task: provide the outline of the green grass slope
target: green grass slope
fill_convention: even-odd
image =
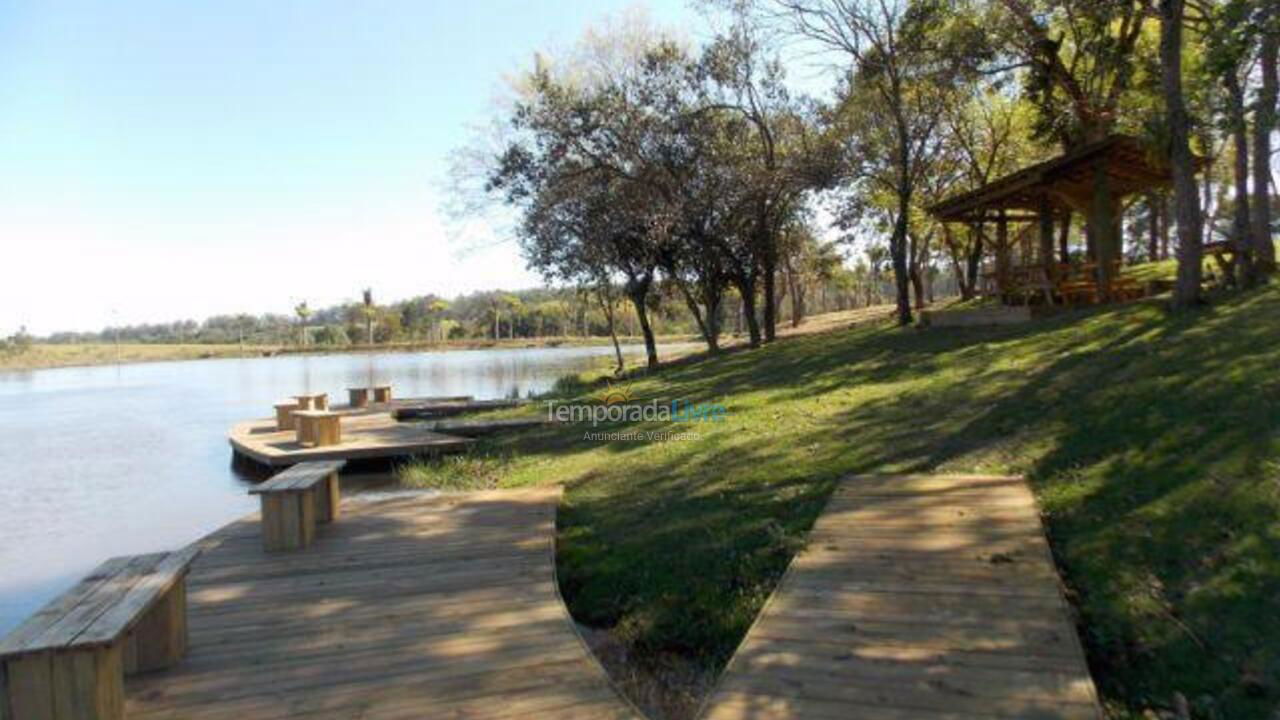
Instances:
[[[730,414],[724,423],[663,426],[656,423],[611,426],[603,430],[688,430],[696,438],[663,442],[585,439],[583,426],[549,428],[490,442],[466,475],[504,486],[563,482],[568,488],[559,520],[559,573],[573,615],[587,625],[611,628],[643,659],[682,658],[712,670],[726,661],[809,529],[837,478],[852,472],[1025,472],[1041,500],[1054,548],[1079,614],[1091,665],[1112,715],[1125,718],[1170,705],[1176,692],[1189,698],[1197,717],[1272,718],[1280,702],[1280,290],[1272,288],[1233,297],[1189,315],[1170,318],[1156,301],[1076,313],[1020,327],[915,330],[880,325],[787,340],[768,348],[665,369],[629,384],[637,401],[681,399],[725,403]]]

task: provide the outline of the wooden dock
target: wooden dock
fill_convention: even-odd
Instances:
[[[361,718],[638,718],[615,692],[577,634],[557,591],[554,575],[554,530],[558,488],[435,496],[421,494],[370,501],[346,500],[340,520],[323,527],[307,551],[264,554],[256,516],[233,524],[207,538],[188,578],[190,649],[185,659],[172,669],[127,679],[127,716],[133,719],[238,720]]]
[[[358,460],[392,458],[456,451],[466,448],[472,439],[434,432],[420,425],[399,422],[385,411],[371,414],[346,415],[341,418],[341,443],[333,446],[305,447],[297,442],[295,431],[277,431],[274,419],[262,419],[241,423],[232,428],[229,439],[235,453],[256,463],[270,467],[282,467],[305,461],[324,460]]]
[[[814,527],[806,550],[799,554],[742,643],[702,711],[704,720],[834,719],[838,718],[964,720],[983,718],[1101,719],[1100,707],[1041,526],[1034,497],[1022,479],[1010,477],[895,476],[850,478],[842,482]]]

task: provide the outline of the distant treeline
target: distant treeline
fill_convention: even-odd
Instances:
[[[450,300],[431,294],[385,304],[356,301],[319,309],[301,303],[290,316],[279,313],[219,315],[201,321],[191,320],[109,327],[96,332],[57,332],[39,340],[50,343],[176,343],[345,346],[350,345],[557,337],[609,337],[609,316],[598,292],[569,288],[543,288],[517,291],[486,291],[463,295]],[[850,268],[838,264],[814,276],[797,280],[805,285],[803,308],[780,301],[779,315],[789,323],[797,312],[802,316],[879,304],[892,296],[892,286],[885,266],[863,261]],[[652,298],[649,318],[657,334],[697,334],[696,323],[675,288],[664,286]],[[619,291],[611,309],[618,335],[638,336],[637,315]],[[742,301],[731,293],[723,309],[725,326],[734,332],[743,332]],[[947,277],[934,278],[938,295],[955,294],[953,284]]]

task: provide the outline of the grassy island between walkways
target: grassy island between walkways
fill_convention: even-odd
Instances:
[[[1087,649],[1092,671],[1113,717],[1141,717],[1149,709],[1170,708],[1176,693],[1186,697],[1197,717],[1269,717],[1280,700],[1280,308],[1280,287],[1236,295],[1184,316],[1169,316],[1161,299],[1065,314],[1018,327],[904,330],[881,323],[783,340],[762,349],[684,362],[621,383],[635,402],[683,400],[725,405],[725,422],[553,426],[486,441],[469,456],[405,468],[402,476],[415,483],[505,487],[563,483],[567,489],[559,519],[558,570],[563,594],[578,622],[605,631],[658,686],[692,676],[711,678],[727,660],[798,548],[837,479],[849,473],[936,472],[1025,473],[1034,485]],[[684,440],[587,439],[587,432],[690,432]],[[595,398],[603,384],[565,382],[558,401]]]

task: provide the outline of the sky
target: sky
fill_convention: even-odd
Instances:
[[[24,327],[35,334],[243,312],[289,314],[300,300],[316,308],[356,298],[368,286],[380,303],[434,292],[447,297],[473,290],[538,286],[503,228],[479,221],[461,222],[443,212],[449,154],[474,138],[474,128],[492,118],[504,77],[530,65],[534,51],[566,47],[590,24],[637,10],[632,0],[418,0],[365,2],[262,0],[129,1],[0,0],[0,337]],[[684,0],[651,0],[642,6],[656,25],[692,28],[702,20]]]

